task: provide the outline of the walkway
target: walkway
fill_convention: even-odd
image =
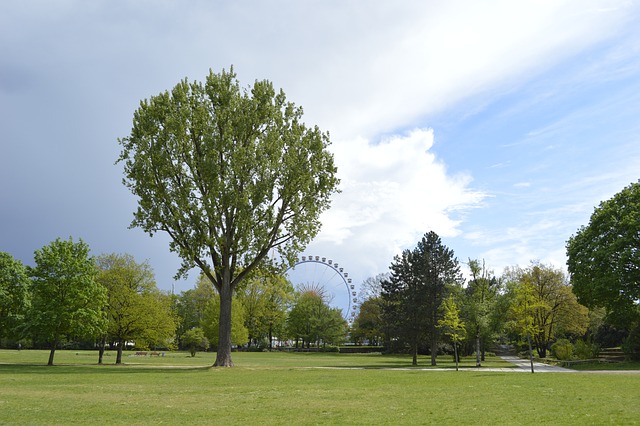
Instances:
[[[534,361],[534,372],[556,372],[575,373],[578,371],[570,369],[551,365]],[[510,355],[499,355],[502,359],[515,365],[524,371],[531,372],[531,367],[530,360],[520,358],[516,356]]]

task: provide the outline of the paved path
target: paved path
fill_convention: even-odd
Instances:
[[[578,371],[570,369],[546,364],[534,361],[534,372],[556,372],[575,373]],[[500,355],[500,358],[515,365],[521,369],[530,372],[531,368],[530,360],[508,355]]]

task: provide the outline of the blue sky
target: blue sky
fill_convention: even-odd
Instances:
[[[564,268],[564,242],[587,221],[595,206],[640,177],[640,4],[627,1],[351,1],[275,2],[57,1],[19,0],[0,3],[0,248],[31,265],[34,251],[58,237],[84,238],[95,253],[125,252],[152,263],[160,288],[182,291],[194,286],[195,273],[186,281],[172,282],[180,261],[168,249],[168,237],[127,229],[137,202],[121,184],[122,168],[113,164],[119,154],[118,138],[129,135],[133,113],[140,100],[173,87],[180,79],[203,80],[210,68],[217,72],[232,65],[246,86],[256,79],[269,79],[305,110],[306,122],[330,132],[343,189],[323,218],[324,228],[304,254],[322,255],[340,262],[356,283],[387,269],[395,253],[413,246],[426,231],[435,230],[462,261],[478,257],[499,274],[505,266],[525,265],[534,258]]]

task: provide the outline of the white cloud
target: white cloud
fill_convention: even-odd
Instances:
[[[516,188],[528,188],[532,185],[531,184],[530,182],[520,182],[513,184],[513,187]]]
[[[470,188],[471,177],[465,174],[450,174],[445,167],[430,150],[435,138],[431,129],[416,129],[402,136],[393,136],[374,144],[363,138],[337,144],[333,147],[341,181],[342,192],[335,197],[331,209],[322,216],[323,228],[314,246],[337,247],[344,257],[350,257],[346,264],[358,265],[359,259],[368,259],[359,269],[375,262],[377,269],[365,271],[369,275],[387,267],[395,254],[406,248],[412,248],[423,233],[432,230],[444,237],[458,235],[459,225],[466,211],[479,205],[485,195]]]
[[[603,2],[588,2],[554,1],[497,1],[491,2],[454,1],[438,3],[416,2],[400,6],[401,13],[393,13],[382,3],[366,4],[375,12],[365,13],[356,8],[339,8],[336,13],[337,23],[327,22],[328,43],[316,52],[321,61],[300,62],[292,69],[296,74],[280,79],[293,84],[294,99],[301,99],[315,121],[342,138],[369,137],[416,125],[416,120],[492,89],[509,90],[508,86],[526,79],[606,37],[609,31],[626,18],[624,10],[599,11],[595,6]],[[317,25],[313,21],[298,23],[302,25]],[[347,16],[351,25],[343,24]]]

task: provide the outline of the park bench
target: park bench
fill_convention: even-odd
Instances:
[[[135,356],[146,356],[147,354],[147,352],[141,351],[137,352],[136,351]]]

